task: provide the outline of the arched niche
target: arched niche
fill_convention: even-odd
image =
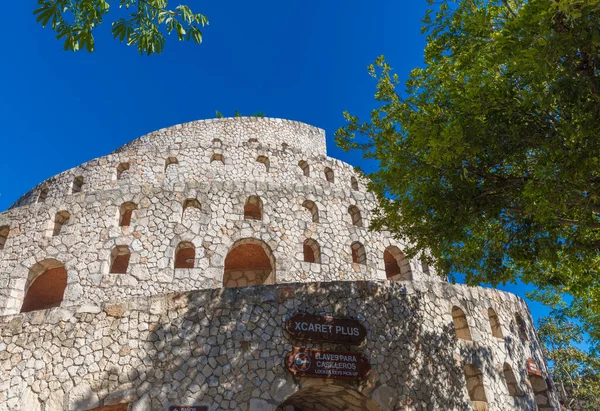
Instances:
[[[517,397],[521,396],[522,394],[517,380],[511,366],[508,363],[504,363],[503,368],[503,373],[507,388],[510,396]]]
[[[488,316],[490,324],[491,331],[493,336],[497,338],[503,338],[503,336],[501,324],[498,316],[494,309],[490,307],[489,309],[488,307]]]
[[[303,176],[308,177],[310,177],[310,168],[308,162],[304,160],[300,160],[298,163],[298,165],[302,172]]]
[[[335,181],[334,171],[330,168],[325,166],[324,171],[325,178],[328,182],[332,183],[336,182]]]
[[[312,222],[317,223],[319,223],[319,211],[317,206],[313,201],[309,200],[304,200],[303,205],[304,209],[310,214]]]
[[[29,271],[25,291],[25,295],[21,309],[21,312],[27,312],[51,308],[60,306],[63,298],[67,283],[67,272],[63,264],[54,259],[47,259],[33,265]]]
[[[262,164],[263,167],[265,172],[268,172],[270,168],[270,162],[268,157],[266,156],[258,156],[256,160],[257,163]]]
[[[363,227],[362,216],[360,210],[357,206],[351,204],[348,208],[348,213],[350,217],[352,225],[359,227]]]
[[[164,171],[166,176],[169,177],[173,177],[176,175],[179,162],[177,158],[173,156],[171,156],[166,158],[165,163]]]
[[[48,196],[49,192],[49,188],[42,188],[44,189],[40,190],[37,201],[37,203],[44,203],[46,200]]]
[[[365,265],[367,261],[365,248],[363,244],[357,241],[356,241],[351,244],[351,249],[352,263],[358,264]]]
[[[519,313],[515,313],[515,321],[519,337],[524,341],[528,341],[528,337],[527,328],[525,322],[522,317]]]
[[[246,238],[235,242],[226,256],[224,266],[223,287],[239,287],[275,283],[275,259],[269,246],[264,242],[260,240],[252,238]]]
[[[465,340],[471,341],[472,339],[466,315],[462,309],[454,305],[451,310],[452,317],[455,330],[457,338]]]
[[[182,212],[182,223],[186,223],[188,221],[195,221],[200,219],[201,211],[201,205],[199,201],[195,198],[188,198],[183,201],[182,206],[183,211]]]
[[[178,244],[175,251],[175,257],[174,268],[194,268],[195,262],[195,248],[194,244],[188,241],[183,241]]]
[[[123,227],[127,227],[131,225],[131,222],[133,214],[138,208],[137,204],[133,202],[129,201],[122,204],[120,207],[119,226]]]
[[[467,389],[470,400],[474,403],[474,408],[477,410],[483,409],[487,409],[487,407],[483,408],[485,403],[487,406],[487,399],[484,386],[483,376],[480,370],[475,366],[471,364],[467,364],[464,368],[464,374],[466,381]]]
[[[313,239],[306,239],[303,244],[303,254],[305,262],[314,263],[321,263],[321,254],[320,247],[317,241]]]
[[[130,168],[130,164],[127,162],[120,162],[116,169],[116,176],[118,180],[123,178],[127,176],[129,172]]]
[[[245,203],[244,208],[244,219],[251,220],[262,220],[263,216],[263,204],[261,199],[257,196],[253,195],[253,196],[248,197]]]
[[[84,180],[83,176],[78,176],[74,178],[72,185],[72,191],[71,189],[72,194],[78,193],[82,191]]]
[[[7,225],[2,225],[4,226],[0,226],[0,250],[3,250],[8,240],[8,238],[10,231],[10,227]]]
[[[110,274],[123,274],[127,273],[131,255],[130,248],[126,245],[116,245],[111,252],[111,257]]]
[[[397,281],[408,280],[412,280],[413,278],[412,272],[409,261],[397,246],[389,246],[384,251],[383,257],[387,279]]]
[[[56,213],[54,221],[53,234],[53,236],[56,236],[60,234],[64,225],[67,224],[70,218],[70,214],[67,210],[63,210]]]

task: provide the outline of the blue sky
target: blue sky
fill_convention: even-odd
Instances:
[[[2,83],[0,103],[0,149],[3,155],[0,164],[0,210],[5,210],[21,195],[46,178],[91,159],[107,154],[123,144],[151,131],[183,122],[214,117],[216,109],[228,117],[237,109],[244,115],[262,111],[268,116],[298,120],[326,129],[329,155],[360,166],[360,156],[355,153],[344,153],[333,143],[333,132],[344,123],[342,111],[365,117],[374,106],[375,81],[366,73],[366,66],[382,53],[401,77],[406,78],[411,69],[422,64],[425,39],[420,30],[426,7],[426,0],[396,1],[323,0],[246,2],[181,0],[195,11],[206,14],[211,24],[204,29],[204,44],[180,43],[170,37],[163,55],[147,57],[111,39],[109,20],[97,29],[96,52],[64,52],[49,28],[44,29],[34,21],[35,1],[12,2],[10,16],[0,26],[0,34],[4,40],[0,76]],[[524,297],[529,287],[521,285],[500,287]],[[534,318],[547,314],[547,308],[534,303],[531,307]]]

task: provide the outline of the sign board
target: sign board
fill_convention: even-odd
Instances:
[[[294,376],[303,377],[326,378],[352,380],[363,380],[367,378],[370,372],[370,363],[361,353],[353,352],[325,351],[316,349],[293,347],[292,351],[287,354],[285,363],[287,368]]]
[[[208,406],[196,405],[171,405],[168,410],[171,411],[208,411],[209,407]]]
[[[346,344],[359,345],[363,342],[366,337],[366,329],[362,326],[358,320],[348,319],[337,319],[327,316],[319,316],[307,314],[297,314],[286,321],[286,328],[293,338],[301,340],[342,343]]]
[[[537,375],[541,377],[542,375],[541,371],[539,367],[535,361],[531,358],[530,357],[527,361],[526,365],[527,373],[530,375]]]

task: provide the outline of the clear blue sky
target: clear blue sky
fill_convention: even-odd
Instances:
[[[134,50],[111,39],[109,20],[98,28],[95,54],[63,52],[61,42],[55,40],[50,29],[39,26],[32,15],[36,3],[32,1],[11,2],[10,16],[0,26],[0,38],[4,39],[0,75],[2,83],[0,103],[0,149],[3,155],[0,164],[0,210],[5,210],[21,195],[46,178],[96,157],[107,154],[128,141],[160,128],[188,121],[215,117],[215,109],[230,117],[237,108],[243,115],[262,111],[268,116],[298,120],[326,129],[330,155],[356,165],[362,164],[359,155],[345,153],[333,145],[333,132],[344,123],[342,115],[343,110],[365,117],[374,106],[375,81],[367,75],[366,66],[383,53],[400,76],[405,79],[411,69],[421,64],[426,39],[419,33],[426,6],[425,0],[397,1],[320,0],[290,1],[212,1],[180,0],[209,17],[210,25],[204,29],[204,43],[199,46],[170,39],[162,56],[142,57]],[[501,287],[524,297],[527,286],[520,285]],[[548,311],[537,304],[531,304],[534,319]]]

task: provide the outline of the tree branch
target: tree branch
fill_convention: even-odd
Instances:
[[[517,15],[512,9],[509,3],[508,4],[508,0],[502,0],[503,3],[508,10],[512,16],[516,18],[517,16]]]

